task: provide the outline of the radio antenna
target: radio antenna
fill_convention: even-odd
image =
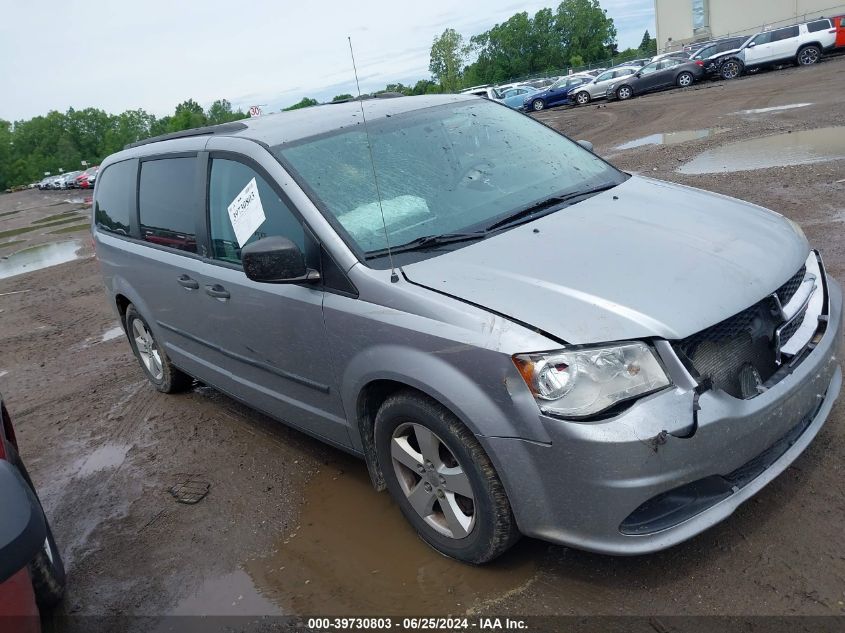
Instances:
[[[358,100],[361,112],[369,154],[374,181],[376,190],[378,203],[383,223],[386,247],[388,257],[391,270],[391,282],[395,283],[400,280],[395,268],[389,242],[389,236],[382,204],[382,199],[373,153],[372,145],[370,139],[363,103],[351,39],[348,35],[348,39],[358,95]]]

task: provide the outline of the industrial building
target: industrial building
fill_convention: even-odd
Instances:
[[[676,50],[689,43],[733,35],[753,34],[760,31],[820,17],[831,17],[845,14],[845,2],[838,3],[834,0],[655,0],[656,34],[658,49],[662,51]]]

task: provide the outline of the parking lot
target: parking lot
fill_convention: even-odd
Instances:
[[[147,383],[107,302],[88,233],[78,227],[90,208],[80,192],[29,190],[0,197],[0,258],[37,244],[77,240],[76,244],[50,251],[49,257],[78,259],[0,280],[0,311],[3,317],[0,387],[17,426],[22,452],[41,495],[68,568],[67,596],[58,615],[179,614],[422,614],[426,613],[569,614],[669,614],[818,615],[845,614],[845,560],[841,540],[845,501],[845,407],[840,400],[818,438],[795,464],[728,520],[691,541],[656,555],[630,558],[599,556],[525,539],[503,558],[479,569],[443,558],[419,541],[385,494],[372,491],[364,463],[265,417],[202,385],[178,397],[159,394]],[[841,87],[845,56],[810,67],[764,73],[626,101],[544,111],[535,116],[573,138],[593,141],[596,151],[622,169],[738,197],[774,209],[799,223],[834,277],[845,281],[845,107]],[[185,482],[208,494],[195,504],[178,503],[169,489]],[[784,136],[745,147],[741,143],[776,135]],[[801,133],[823,127],[822,140]],[[626,274],[638,275],[635,260]]]

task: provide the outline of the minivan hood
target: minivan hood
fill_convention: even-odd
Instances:
[[[783,216],[739,200],[678,185],[634,176],[618,187],[488,239],[402,268],[409,281],[482,307],[535,327],[573,345],[649,337],[682,339],[743,310],[773,292],[797,272],[809,254],[808,244]]]

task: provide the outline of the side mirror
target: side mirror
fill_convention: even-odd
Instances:
[[[642,76],[642,72],[640,71],[639,71],[635,73],[634,77],[639,78]]]
[[[751,48],[756,46],[756,43],[752,41],[747,46],[747,48]]]
[[[256,241],[244,247],[241,253],[242,263],[246,276],[253,281],[269,283],[295,283],[312,282],[320,279],[320,273],[306,267],[304,257],[298,246],[288,238],[277,236],[270,236]]]
[[[47,532],[44,516],[36,497],[19,472],[10,462],[0,460],[0,508],[4,509],[0,515],[0,584],[28,565],[43,547]]]
[[[594,148],[594,146],[591,142],[584,140],[578,140],[577,143],[585,149],[591,152],[593,152]]]

